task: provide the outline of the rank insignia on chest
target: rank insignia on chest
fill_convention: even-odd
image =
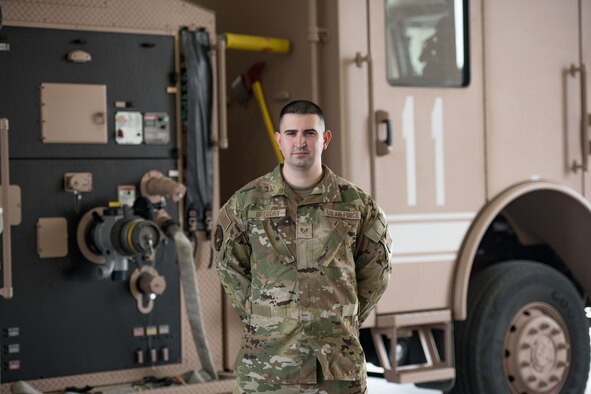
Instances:
[[[308,239],[313,237],[312,224],[313,223],[297,223],[296,233],[298,239]]]

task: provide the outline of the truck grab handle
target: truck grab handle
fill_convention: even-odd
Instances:
[[[575,173],[581,168],[585,173],[588,169],[588,162],[590,150],[589,149],[589,137],[588,132],[590,117],[587,111],[587,68],[585,63],[581,63],[579,67],[577,67],[572,63],[568,71],[574,77],[577,72],[580,72],[581,110],[581,123],[580,127],[581,139],[581,147],[582,159],[580,164],[575,160],[572,168]]]
[[[9,152],[8,137],[9,123],[7,118],[0,118],[0,165],[1,187],[0,191],[2,198],[2,215],[3,227],[2,231],[3,251],[3,286],[0,290],[0,296],[6,299],[13,298],[12,277],[11,242],[10,210],[9,193],[10,182],[9,175]]]

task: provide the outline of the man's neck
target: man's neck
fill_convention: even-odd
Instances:
[[[315,166],[311,168],[306,170],[302,170],[294,169],[288,166],[284,165],[282,168],[282,174],[286,182],[292,186],[299,188],[306,188],[311,187],[317,184],[322,178],[323,174],[323,170],[322,165]]]

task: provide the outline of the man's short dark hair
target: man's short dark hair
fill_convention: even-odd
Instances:
[[[282,109],[279,116],[279,128],[283,117],[287,114],[291,114],[304,115],[308,114],[317,115],[320,119],[323,130],[324,131],[325,124],[323,112],[321,108],[316,104],[310,101],[306,100],[295,100],[285,105]]]

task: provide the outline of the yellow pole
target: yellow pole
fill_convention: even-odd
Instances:
[[[245,50],[262,52],[285,53],[289,52],[290,46],[290,40],[285,39],[257,36],[245,35],[229,33],[225,33],[226,47],[229,49]]]
[[[252,89],[261,111],[268,135],[274,150],[277,159],[279,163],[283,163],[283,157],[277,145],[276,141],[274,137],[274,128],[267,108],[260,81],[255,81],[252,85]]]

